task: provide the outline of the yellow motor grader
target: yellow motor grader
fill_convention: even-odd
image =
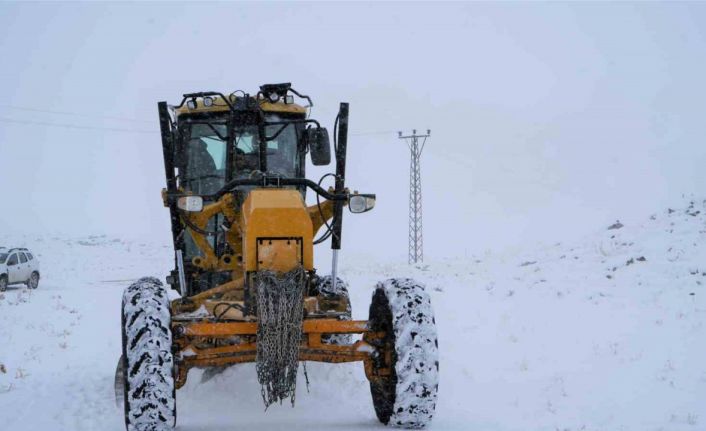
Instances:
[[[299,361],[316,361],[334,363],[362,361],[369,382],[376,416],[385,424],[408,428],[423,428],[434,414],[438,384],[438,345],[430,299],[423,286],[410,279],[389,279],[376,284],[367,321],[352,320],[347,284],[337,276],[337,253],[341,246],[343,211],[346,205],[353,214],[372,210],[376,195],[351,193],[345,184],[349,104],[342,102],[334,124],[335,171],[315,182],[304,177],[307,152],[314,165],[323,166],[332,162],[328,131],[308,115],[313,101],[287,84],[264,84],[254,96],[239,90],[230,94],[207,92],[185,94],[179,105],[158,104],[166,182],[161,196],[170,213],[175,259],[166,283],[180,295],[171,301],[161,280],[150,277],[140,279],[125,290],[122,303],[122,353],[116,372],[116,394],[123,406],[127,430],[164,430],[176,426],[176,390],[184,385],[190,368],[217,369],[239,363],[254,362],[265,406],[294,398]],[[333,252],[332,274],[319,275],[314,268],[314,246],[330,239]],[[305,202],[307,190],[316,194],[316,204],[307,206]],[[325,177],[333,176],[334,186],[327,189],[321,185]]]

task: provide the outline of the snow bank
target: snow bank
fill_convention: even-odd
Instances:
[[[646,218],[643,224],[607,230],[607,225],[582,241],[527,248],[522,253],[484,255],[411,267],[344,255],[340,276],[349,282],[354,318],[366,319],[370,296],[377,282],[390,277],[410,276],[426,284],[433,303],[438,329],[441,367],[439,399],[431,430],[658,430],[693,431],[706,429],[706,290],[706,203],[699,201]],[[120,301],[123,288],[144,274],[164,277],[173,262],[170,246],[142,244],[110,238],[0,238],[0,243],[30,246],[42,260],[43,278],[36,292],[12,286],[0,298],[0,421],[4,430],[122,430],[122,414],[113,404],[113,374],[120,351]],[[230,430],[234,428],[272,430],[382,429],[374,415],[368,387],[361,364],[332,365],[308,363],[309,393],[300,372],[296,408],[273,406],[265,414],[253,365],[236,366],[204,384],[200,383],[200,370],[193,370],[185,387],[177,392],[179,429]]]

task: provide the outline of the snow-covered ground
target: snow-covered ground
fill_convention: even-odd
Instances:
[[[441,355],[440,399],[431,430],[706,430],[706,202],[700,201],[645,218],[643,224],[613,229],[598,226],[594,235],[575,243],[528,247],[518,254],[485,254],[455,261],[433,262],[415,268],[402,264],[380,264],[363,257],[346,255],[342,275],[350,282],[355,318],[365,319],[374,282],[388,277],[410,275],[426,283],[435,307]],[[141,275],[165,276],[173,261],[169,245],[148,244],[104,237],[75,238],[5,236],[0,236],[0,244],[29,246],[41,260],[43,277],[36,292],[13,286],[0,296],[0,428],[4,430],[122,430],[122,413],[114,403],[113,375],[120,348],[119,309],[122,288]],[[193,370],[185,387],[178,391],[178,430],[285,430],[382,429],[375,418],[361,364],[332,365],[308,363],[309,392],[300,373],[295,409],[283,404],[264,411],[253,365],[235,366],[207,383],[200,383],[202,371]]]

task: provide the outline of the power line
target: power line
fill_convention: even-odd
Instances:
[[[65,115],[89,118],[98,118],[110,120],[136,122],[149,124],[153,124],[153,122],[148,120],[143,120],[132,118],[112,116],[108,116],[91,114],[54,110],[51,110],[31,107],[11,105],[4,104],[0,104],[0,107],[31,112]],[[394,134],[397,131],[371,131],[369,132],[360,132],[350,133],[349,136],[359,136]],[[58,126],[59,123],[52,123]]]
[[[68,123],[38,121],[34,120],[22,120],[4,117],[0,117],[0,121],[9,123],[35,125],[41,125],[53,127],[59,127],[73,129],[101,130],[122,132],[145,133],[155,134],[160,132],[155,131],[141,130],[125,128],[94,126],[87,126]],[[391,134],[395,132],[391,131],[378,131],[376,132],[366,132],[350,133],[349,136],[359,136],[378,135]],[[54,112],[58,113],[58,111],[51,111],[35,110],[31,108],[26,109],[41,112]],[[117,119],[117,117],[104,117],[96,116],[100,118],[113,118]]]
[[[395,131],[381,131],[377,132],[364,132],[350,133],[349,136],[359,136],[374,135],[378,135],[393,134],[397,132]]]
[[[118,132],[125,132],[147,134],[158,134],[158,131],[143,130],[123,128],[91,126],[88,126],[64,123],[58,123],[27,120],[21,120],[3,117],[0,117],[0,122],[12,123],[16,124],[35,125],[66,128],[71,129],[94,130],[100,130]]]
[[[29,107],[19,106],[12,105],[0,104],[0,107],[17,110],[44,113],[64,115],[75,116],[89,118],[99,118],[111,120],[126,121],[132,122],[147,123],[152,123],[152,121],[124,117],[110,116],[99,115],[93,114],[89,114],[55,110],[51,110],[40,108]]]

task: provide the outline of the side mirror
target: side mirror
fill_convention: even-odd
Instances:
[[[183,196],[178,198],[177,203],[178,208],[188,212],[198,212],[202,211],[203,207],[203,198],[200,196]]]
[[[353,213],[363,213],[368,211],[374,208],[376,200],[376,196],[373,194],[356,194],[349,196],[349,210]]]
[[[309,128],[304,131],[304,138],[309,149],[312,162],[315,166],[319,166],[328,165],[331,160],[331,155],[329,137],[326,128]]]

